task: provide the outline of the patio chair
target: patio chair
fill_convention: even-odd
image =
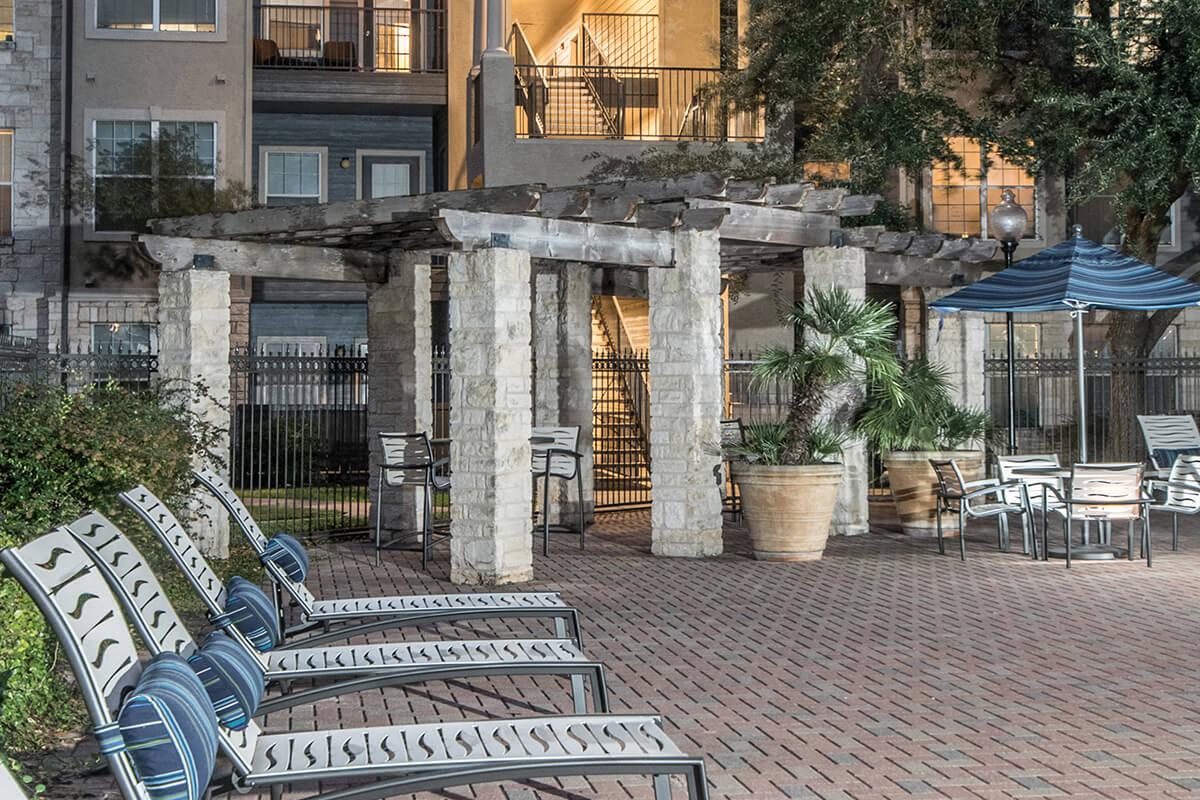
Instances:
[[[266,734],[252,719],[238,732],[220,725],[199,706],[189,706],[195,713],[176,719],[176,727],[154,741],[155,754],[170,755],[202,793],[211,780],[217,745],[231,763],[232,774],[211,788],[215,791],[269,789],[274,800],[291,784],[307,784],[318,791],[309,800],[382,798],[467,785],[553,776],[652,775],[657,800],[669,800],[671,774],[685,775],[690,799],[708,798],[703,760],[684,754],[665,733],[659,716],[587,715],[397,725]],[[179,657],[163,652],[144,667],[110,588],[69,531],[60,528],[20,548],[0,549],[0,561],[34,600],[61,643],[79,685],[103,753],[126,800],[147,800],[149,793],[132,760],[147,756],[126,742],[139,731],[117,724],[128,694],[136,701],[152,687],[139,685],[140,678]],[[319,793],[323,781],[340,787]],[[201,686],[194,703],[208,699]]]
[[[1182,415],[1139,415],[1137,419],[1142,430],[1148,454],[1155,470],[1164,471],[1172,469],[1177,457],[1181,455],[1200,455],[1200,433],[1195,418],[1189,414]]]
[[[317,600],[301,581],[292,578],[277,564],[268,560],[264,565],[274,585],[277,608],[283,613],[282,593],[286,592],[299,608],[303,620],[300,625],[284,629],[284,638],[319,627],[325,630],[296,643],[310,646],[398,626],[473,619],[505,619],[523,617],[548,619],[554,621],[556,638],[569,638],[582,645],[578,611],[565,603],[557,592],[480,593],[349,598]],[[213,494],[232,516],[256,552],[261,558],[271,542],[262,532],[242,502],[223,480],[210,469],[195,471],[193,476]],[[356,622],[366,618],[382,618],[372,622]],[[333,630],[335,623],[347,623]]]
[[[1056,475],[1039,475],[1021,474],[1019,470],[1033,468],[1062,469],[1059,457],[1055,454],[1029,454],[1025,455],[1005,455],[997,457],[998,475],[1002,483],[1018,482],[1023,485],[1032,510],[1041,510],[1044,531],[1048,515],[1055,514],[1066,521],[1065,504],[1062,500],[1063,478]],[[1004,490],[1004,501],[1010,503],[1021,503],[1021,494],[1014,486]],[[1032,544],[1034,557],[1037,558],[1037,537],[1030,524],[1031,535],[1026,543],[1026,554]]]
[[[1024,485],[1017,481],[1002,482],[993,478],[966,482],[955,460],[946,461],[930,460],[938,483],[936,526],[939,554],[945,554],[942,520],[942,513],[956,513],[958,518],[958,533],[961,560],[966,560],[965,524],[968,519],[995,517],[998,528],[998,547],[1006,553],[1009,549],[1008,514],[1020,515],[1026,542],[1033,533],[1030,529],[1032,513]],[[1004,496],[1010,489],[1019,492],[1020,502],[1009,503]],[[990,496],[991,502],[974,502]]]
[[[587,660],[577,646],[568,640],[493,640],[427,641],[306,648],[283,648],[263,652],[227,621],[225,587],[176,522],[177,536],[158,536],[207,607],[210,616],[257,664],[267,684],[281,684],[283,694],[259,706],[259,715],[334,696],[394,685],[496,675],[555,675],[572,678],[574,711],[581,714],[587,711],[583,680],[589,680],[596,711],[608,712],[607,689],[601,664]],[[104,516],[94,512],[66,526],[100,568],[152,656],[164,650],[188,658],[198,650],[197,643],[161,589],[160,584],[136,546]],[[303,692],[292,692],[289,685],[295,680],[335,681]]]
[[[381,549],[399,548],[414,540],[419,540],[422,553],[422,568],[427,569],[437,531],[433,523],[433,497],[436,492],[449,492],[451,485],[450,478],[437,473],[438,467],[448,465],[449,458],[435,459],[429,437],[426,433],[379,433],[383,460],[380,466],[376,511],[375,547],[377,556]],[[385,485],[393,488],[408,487],[417,489],[422,500],[421,528],[401,532],[386,544],[382,542],[382,533]],[[441,536],[448,539],[448,533]]]
[[[1135,521],[1140,521],[1142,526],[1141,546],[1148,568],[1152,564],[1148,506],[1154,501],[1143,492],[1144,465],[1136,463],[1081,463],[1073,465],[1068,495],[1064,499],[1066,510],[1065,550],[1066,566],[1070,568],[1072,556],[1071,522],[1098,523],[1103,543],[1111,543],[1111,527],[1114,522],[1127,521],[1127,557],[1133,561],[1133,526]]]
[[[721,465],[722,473],[720,482],[722,495],[723,510],[734,515],[736,519],[740,520],[742,516],[742,498],[739,486],[734,477],[729,458],[723,456]],[[744,446],[746,442],[744,428],[741,418],[721,419],[719,424],[720,442],[722,449],[732,446]]]
[[[1152,494],[1163,492],[1162,499],[1149,507],[1151,511],[1164,511],[1172,514],[1172,549],[1177,552],[1179,537],[1179,514],[1195,515],[1200,513],[1200,456],[1190,455],[1181,455],[1176,458],[1167,481],[1155,480],[1147,482]]]
[[[579,451],[578,443],[580,434],[580,426],[533,427],[531,439],[554,439],[552,444],[532,444],[532,472],[534,479],[542,482],[542,498],[541,521],[544,556],[549,554],[550,533],[566,533],[579,536],[579,546],[582,551],[585,545],[586,513],[583,497],[582,455]],[[552,525],[550,521],[550,483],[551,479],[575,483],[578,509],[578,527],[563,524]]]

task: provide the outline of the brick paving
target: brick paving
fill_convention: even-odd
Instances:
[[[1039,563],[995,552],[992,530],[983,527],[969,538],[969,561],[939,557],[929,542],[906,539],[884,520],[870,536],[832,541],[823,562],[791,565],[753,562],[742,530],[726,529],[726,556],[708,560],[657,560],[648,554],[648,515],[629,513],[603,517],[582,554],[564,537],[549,558],[536,558],[537,588],[554,588],[583,610],[587,653],[607,664],[614,711],[654,711],[668,718],[668,731],[684,749],[706,755],[713,798],[1021,798],[1025,797],[1162,798],[1191,796],[1200,790],[1200,614],[1200,529],[1185,524],[1181,552],[1169,552],[1166,523],[1159,521],[1155,563],[1078,564],[1067,572],[1061,562]],[[571,711],[565,682],[543,677],[445,683],[376,691],[268,718],[268,731]],[[313,567],[316,595],[452,591],[443,559],[428,576],[415,569],[416,555],[389,553],[378,569],[368,545],[354,543],[325,548]],[[598,778],[470,787],[421,798],[649,798],[649,780]],[[512,626],[444,626],[411,637],[530,634],[522,622]],[[103,798],[113,790],[103,777],[51,789],[48,798]]]

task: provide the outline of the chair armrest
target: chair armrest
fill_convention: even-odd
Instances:
[[[963,488],[969,490],[983,487],[999,485],[1000,481],[995,478],[988,478],[979,480],[964,482]]]
[[[450,457],[446,456],[435,460],[430,464],[431,469],[435,469],[440,466],[449,465],[450,461]]]
[[[559,455],[571,457],[578,461],[583,457],[583,453],[565,448],[550,447],[540,448],[533,452],[537,455],[547,455],[545,456]]]
[[[995,479],[988,479],[990,484],[965,493],[960,497],[964,500],[969,500],[977,497],[999,492],[999,491],[1010,488],[1019,488],[1025,485],[1019,481],[1010,481],[1000,482]],[[982,482],[973,482],[973,484],[966,484],[963,486],[968,487],[972,485],[977,485]]]

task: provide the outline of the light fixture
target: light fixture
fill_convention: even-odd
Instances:
[[[1011,243],[1014,248],[1016,243],[1023,237],[1028,224],[1028,215],[1025,209],[1016,202],[1014,192],[1007,188],[1002,191],[1002,202],[993,209],[990,216],[989,233],[1003,244]]]
[[[121,322],[114,322],[109,325],[109,332],[115,334],[119,332],[121,327]]]
[[[348,169],[351,165],[351,159],[347,157],[343,157],[339,162],[341,169]]]

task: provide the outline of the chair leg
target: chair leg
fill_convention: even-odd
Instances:
[[[1129,519],[1127,526],[1127,559],[1132,562],[1134,558],[1132,550],[1133,540],[1133,531],[1134,523],[1133,519]]]
[[[1172,513],[1172,551],[1178,551],[1179,537],[1179,515],[1176,513]]]
[[[385,475],[385,470],[381,467],[379,476],[379,480],[377,490],[376,515],[375,547],[376,553],[376,566],[380,565],[380,557],[382,530],[383,487]]]
[[[939,502],[939,505],[935,512],[935,519],[936,531],[939,554],[945,555],[942,516],[942,510]]]
[[[964,513],[961,502],[958,514],[958,524],[960,555],[960,560],[965,561],[966,559],[965,532],[965,526]]]
[[[671,800],[671,795],[670,776],[665,774],[658,774],[653,777],[654,796],[655,800]]]
[[[999,521],[1000,536],[1000,550],[1006,553],[1010,552],[1009,520],[1007,514],[1002,514],[998,517]]]
[[[432,537],[433,533],[432,516],[432,465],[426,469],[423,493],[424,501],[424,511],[422,525],[422,570],[427,572],[432,553]]]
[[[583,491],[582,470],[576,468],[577,497],[579,514],[578,516],[579,530],[579,537],[580,551],[584,550],[585,546],[586,514],[584,504]]]
[[[1006,515],[1002,514],[996,517],[997,537],[997,550],[1004,551],[1004,541],[1005,537],[1004,532],[1006,520]]]
[[[1069,516],[1065,521],[1064,527],[1065,551],[1065,560],[1067,569],[1071,568],[1071,526]]]
[[[1152,556],[1151,533],[1149,513],[1148,512],[1142,517],[1143,530],[1143,534],[1145,542],[1145,555],[1148,569],[1152,564]]]
[[[549,520],[550,506],[550,497],[549,493],[550,479],[549,459],[546,465],[546,471],[543,483],[543,504],[542,511],[543,533],[543,552],[544,556],[549,556],[550,526]]]

